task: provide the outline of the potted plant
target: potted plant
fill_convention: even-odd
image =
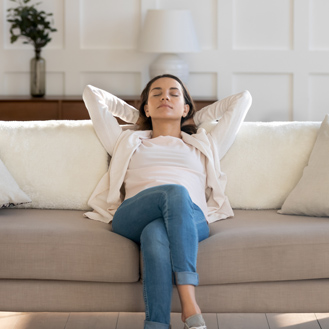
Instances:
[[[45,95],[45,61],[41,56],[41,51],[51,40],[49,33],[57,31],[56,29],[52,27],[52,23],[49,19],[53,14],[38,10],[36,7],[41,2],[34,4],[29,4],[31,0],[10,0],[18,4],[16,7],[8,9],[7,21],[11,23],[10,31],[11,37],[10,41],[13,43],[20,37],[25,39],[24,44],[30,44],[34,46],[35,53],[35,57],[31,59],[30,80],[31,95],[37,97],[41,97]]]

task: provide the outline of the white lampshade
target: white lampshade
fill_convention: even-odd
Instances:
[[[199,46],[191,14],[189,10],[148,10],[140,37],[139,44],[139,50],[147,52],[160,53],[186,53],[199,51]]]
[[[150,70],[151,77],[161,74],[169,73],[180,77],[185,83],[188,76],[188,67],[186,63],[175,54],[178,53],[186,53],[199,51],[199,46],[191,14],[189,10],[148,10],[139,40],[139,50],[146,52],[167,54],[159,56],[157,60],[151,65]]]

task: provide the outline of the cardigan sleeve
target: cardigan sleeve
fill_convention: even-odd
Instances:
[[[214,128],[209,132],[209,136],[213,139],[218,151],[219,159],[223,158],[226,153],[233,143],[242,123],[243,122],[252,102],[252,97],[248,90],[240,93],[227,97],[202,109],[195,114],[194,119],[197,126],[204,122],[210,122],[218,119],[218,121]]]
[[[128,108],[124,108],[126,103],[115,96],[105,91],[90,85],[87,85],[84,90],[83,95],[83,99],[93,123],[94,128],[97,135],[107,152],[112,155],[117,141],[122,131],[122,129],[115,118],[112,114],[121,114],[127,111]],[[126,115],[124,119],[131,119],[133,115]]]

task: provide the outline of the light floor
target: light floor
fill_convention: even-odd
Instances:
[[[0,329],[106,329],[143,329],[144,313],[40,313],[22,313],[0,312]],[[229,314],[217,313],[204,314],[208,329],[275,329],[279,328],[294,329],[329,329],[329,313],[314,314],[314,313],[284,314],[239,314],[233,313]],[[183,329],[183,325],[180,319],[180,314],[176,313],[172,313],[172,329]]]

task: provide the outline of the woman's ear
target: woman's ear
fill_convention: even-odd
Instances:
[[[146,117],[149,117],[148,105],[146,103],[144,106],[144,110]]]
[[[184,105],[183,117],[186,117],[188,115],[190,108],[191,107],[187,104]]]

